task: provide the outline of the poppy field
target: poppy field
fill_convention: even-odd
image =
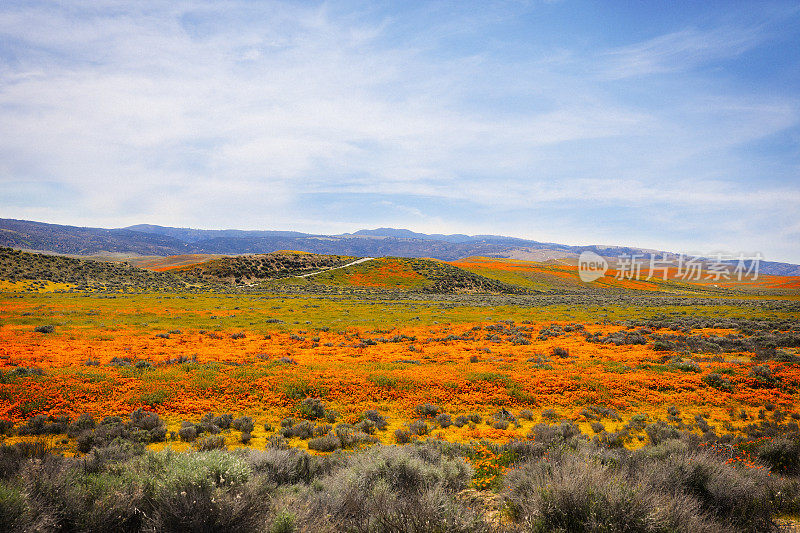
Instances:
[[[588,297],[503,299],[490,305],[476,297],[430,299],[253,295],[72,295],[52,293],[8,294],[3,297],[0,333],[0,418],[18,426],[33,418],[126,416],[137,409],[157,413],[165,422],[173,447],[189,446],[177,434],[183,422],[196,422],[209,413],[228,413],[255,421],[248,446],[263,447],[279,432],[284,419],[302,419],[301,404],[305,399],[317,399],[333,417],[330,422],[356,424],[366,411],[376,411],[388,422],[382,430],[370,432],[381,442],[392,443],[429,437],[455,442],[505,442],[529,438],[532,427],[542,422],[571,421],[589,438],[635,449],[652,439],[646,430],[666,423],[701,434],[759,435],[759,424],[797,424],[800,375],[797,352],[800,341],[795,300],[634,298],[611,304]],[[285,431],[292,446],[308,448],[309,439]],[[60,441],[66,452],[76,452],[76,440],[66,437]],[[233,433],[225,437],[233,444],[241,444]]]
[[[604,531],[608,524],[631,532],[766,531],[791,526],[800,507],[800,301],[792,292],[688,294],[627,290],[545,294],[427,293],[409,264],[443,287],[505,287],[464,275],[455,283],[446,266],[387,260],[327,272],[305,285],[277,284],[274,291],[256,286],[174,292],[166,282],[147,293],[98,287],[89,292],[35,279],[9,282],[0,295],[0,531],[446,531],[479,532]]]

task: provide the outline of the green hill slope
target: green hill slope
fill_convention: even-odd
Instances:
[[[0,280],[13,283],[17,282],[40,281],[62,284],[66,290],[87,291],[105,290],[112,291],[140,291],[169,290],[176,291],[189,289],[192,285],[188,280],[169,273],[155,272],[135,267],[125,263],[78,259],[66,257],[24,252],[7,248],[0,248]]]

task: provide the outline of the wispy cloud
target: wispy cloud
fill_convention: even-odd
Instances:
[[[617,79],[654,74],[670,73],[689,70],[718,60],[733,58],[763,42],[768,37],[762,28],[752,27],[738,27],[736,28],[721,28],[703,31],[695,28],[685,29],[664,35],[642,42],[606,51],[601,54],[603,73],[610,78]]]
[[[445,7],[385,12],[373,5],[258,2],[84,2],[60,4],[21,2],[0,7],[0,182],[15,193],[0,196],[0,215],[109,226],[143,222],[206,227],[281,227],[321,232],[357,229],[355,225],[384,224],[379,217],[391,215],[391,222],[431,231],[518,232],[521,224],[552,235],[526,235],[546,240],[600,238],[623,244],[628,238],[646,241],[649,233],[630,233],[625,220],[610,216],[593,229],[582,222],[588,204],[609,214],[616,206],[636,217],[643,208],[654,218],[703,206],[712,217],[737,208],[739,216],[754,222],[775,206],[799,219],[797,182],[767,180],[746,147],[799,127],[798,95],[737,88],[695,70],[739,57],[771,38],[762,27],[681,28],[625,46],[587,51],[562,43],[551,49],[504,55],[506,27],[521,13],[535,13],[541,6],[484,5],[476,16],[466,9],[450,14]],[[746,224],[730,235],[731,242],[752,239]],[[530,35],[522,31],[512,47],[526,49]],[[786,236],[774,248],[784,254],[791,247]],[[668,240],[649,229],[653,245]],[[796,162],[777,162],[782,172]],[[341,210],[324,204],[335,197]]]

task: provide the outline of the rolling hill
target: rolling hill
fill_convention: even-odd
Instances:
[[[655,251],[623,246],[575,246],[492,235],[451,235],[418,233],[403,229],[381,228],[337,235],[320,235],[287,231],[211,230],[165,227],[153,225],[137,225],[116,229],[88,228],[0,218],[0,245],[17,249],[76,255],[128,254],[136,262],[133,256],[174,256],[263,254],[281,250],[300,250],[314,254],[360,257],[393,257],[432,258],[444,261],[455,261],[474,256],[542,262],[553,259],[576,259],[583,251],[590,251],[607,258],[614,258],[626,254],[642,254],[646,256]],[[774,275],[800,275],[800,265],[761,261],[761,273]]]
[[[148,258],[140,263],[144,268],[118,260],[80,259],[64,256],[25,252],[8,248],[0,248],[0,290],[45,290],[131,292],[216,290],[229,291],[287,291],[334,293],[342,291],[392,291],[447,294],[555,294],[645,292],[730,295],[751,293],[794,294],[800,287],[800,277],[765,275],[754,281],[713,283],[706,280],[688,282],[673,276],[666,280],[657,278],[634,280],[618,278],[613,267],[601,278],[590,284],[580,282],[576,264],[569,260],[537,262],[481,257],[472,257],[452,262],[421,258],[387,257],[370,258],[289,251],[233,256],[184,255],[157,259]]]
[[[193,285],[188,278],[179,277],[169,273],[156,272],[132,266],[126,263],[76,259],[68,257],[24,252],[8,248],[0,248],[0,290],[19,289],[45,290],[135,292],[168,290],[173,291],[189,290]]]

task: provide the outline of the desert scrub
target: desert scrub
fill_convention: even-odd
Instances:
[[[412,432],[407,428],[397,428],[394,433],[395,441],[399,444],[405,444],[410,442],[412,438]]]
[[[441,413],[436,416],[436,421],[441,428],[446,428],[452,425],[453,423],[451,415],[448,413]]]
[[[441,410],[439,406],[434,404],[428,403],[417,405],[414,409],[414,414],[421,418],[432,418],[439,414]]]
[[[231,428],[239,431],[243,433],[250,433],[255,429],[255,425],[251,417],[247,416],[243,416],[236,419],[231,422]]]
[[[326,490],[317,494],[312,504],[318,516],[329,516],[332,524],[340,530],[375,531],[481,531],[486,528],[476,512],[454,498],[456,492],[465,488],[472,474],[471,468],[460,458],[447,458],[432,448],[374,446],[351,457],[346,465],[320,481]]]
[[[196,440],[198,432],[196,426],[192,423],[187,421],[183,421],[178,431],[178,434],[181,440],[185,442],[193,442]]]
[[[684,440],[671,440],[659,446],[649,447],[633,453],[599,449],[583,445],[573,449],[553,449],[546,455],[527,458],[508,474],[504,493],[513,520],[529,531],[602,531],[611,523],[617,531],[657,532],[670,531],[768,531],[772,528],[773,498],[779,485],[769,477],[768,472],[754,468],[740,468],[711,453],[695,449]]]
[[[200,438],[195,441],[195,446],[198,451],[205,451],[225,449],[226,448],[225,439],[220,435],[209,435]]]
[[[711,373],[702,377],[701,380],[709,386],[722,391],[730,392],[734,389],[729,379],[724,377],[717,373]]]
[[[299,417],[309,420],[314,420],[324,418],[326,414],[325,404],[320,399],[308,397],[302,400],[298,408]]]
[[[341,448],[341,442],[335,433],[331,431],[319,437],[309,440],[308,445],[309,449],[321,452],[331,452]]]
[[[388,422],[384,416],[380,414],[377,410],[367,410],[362,414],[362,418],[372,421],[377,429],[382,431],[386,429],[388,425]]]
[[[430,432],[430,428],[426,422],[422,419],[418,419],[411,422],[408,426],[410,432],[415,435],[426,435]]]

